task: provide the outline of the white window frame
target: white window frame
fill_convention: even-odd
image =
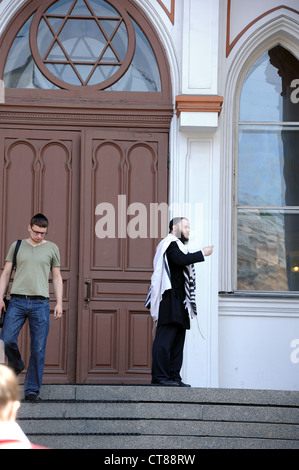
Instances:
[[[236,173],[238,157],[239,113],[240,96],[245,77],[257,59],[264,53],[279,44],[290,51],[298,60],[298,23],[291,18],[279,16],[266,24],[249,37],[245,36],[243,43],[233,49],[228,60],[232,61],[227,67],[228,73],[226,80],[224,99],[224,108],[222,114],[221,147],[222,151],[221,158],[220,219],[219,293],[229,293],[243,296],[292,297],[299,294],[290,292],[279,292],[237,291],[237,262],[236,255],[237,233],[236,222],[237,218],[236,205]]]

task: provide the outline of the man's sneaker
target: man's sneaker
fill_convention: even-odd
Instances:
[[[25,400],[33,403],[37,403],[41,402],[41,398],[37,395],[31,394],[25,396]]]

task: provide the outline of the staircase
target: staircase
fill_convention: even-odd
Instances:
[[[43,385],[41,392],[42,402],[38,404],[23,402],[18,415],[18,422],[30,440],[34,443],[54,449],[299,449],[299,392],[291,391],[277,391],[197,388],[173,388],[156,386],[104,385]]]

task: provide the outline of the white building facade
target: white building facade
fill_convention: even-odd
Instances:
[[[130,0],[144,13],[156,31],[165,50],[171,75],[173,110],[169,139],[169,204],[175,216],[178,206],[190,220],[193,231],[190,250],[213,244],[215,253],[203,263],[196,266],[197,280],[198,326],[194,320],[187,336],[182,373],[184,381],[199,387],[299,390],[299,191],[299,126],[299,6],[297,0],[251,0]],[[26,0],[3,0],[0,4],[0,36],[23,4]]]

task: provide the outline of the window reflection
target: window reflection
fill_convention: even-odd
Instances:
[[[299,76],[299,60],[288,51],[281,46],[276,46],[261,56],[251,68],[243,84],[240,100],[240,113],[238,155],[237,236],[237,289],[242,290],[267,291],[299,291],[299,105],[291,101],[292,88],[290,83]]]
[[[299,274],[296,269],[299,265],[299,210],[288,211],[262,210],[255,209],[247,210],[239,209],[238,214],[238,289],[243,290],[266,291],[299,291]]]
[[[38,26],[37,43],[39,54],[50,73],[67,84],[78,86],[99,85],[117,73],[126,58],[128,47],[128,35],[125,23],[113,6],[103,0],[87,1],[59,0],[47,9]],[[25,88],[58,89],[49,79],[42,75],[32,56],[29,44],[29,34],[33,15],[20,30],[11,47],[4,70],[4,83],[6,88]],[[161,84],[159,68],[153,51],[148,40],[137,24],[131,19],[135,30],[136,44],[134,57],[127,71],[113,86],[107,87],[107,91],[128,91],[161,92]]]
[[[261,56],[250,70],[243,84],[240,103],[240,121],[254,121],[277,122],[282,122],[282,98],[280,94],[281,90],[281,81],[276,69],[270,64],[268,52],[267,52]]]
[[[161,91],[161,85],[159,69],[152,49],[145,35],[135,22],[132,19],[136,36],[136,51],[131,65],[125,75],[115,84],[108,90],[119,91],[132,91],[157,92]],[[152,64],[149,68],[148,64]]]
[[[285,113],[287,112],[287,121],[298,121],[298,108],[294,102],[293,104],[290,96],[293,90],[291,86],[292,81],[299,78],[299,63],[297,58],[287,50],[281,46],[276,46],[261,56],[252,67],[246,77],[243,84],[240,100],[240,113],[239,120],[244,122],[248,121],[263,122],[281,122],[286,121]]]
[[[238,205],[261,206],[299,206],[299,186],[298,182],[299,168],[299,158],[298,154],[299,144],[299,127],[281,126],[265,126],[261,127],[256,125],[241,125],[239,132],[239,167],[238,190]]]
[[[19,31],[13,43],[7,58],[3,79],[6,88],[33,88],[56,89],[58,88],[46,79],[40,72],[34,62],[29,45],[29,31],[33,16],[31,17]]]

